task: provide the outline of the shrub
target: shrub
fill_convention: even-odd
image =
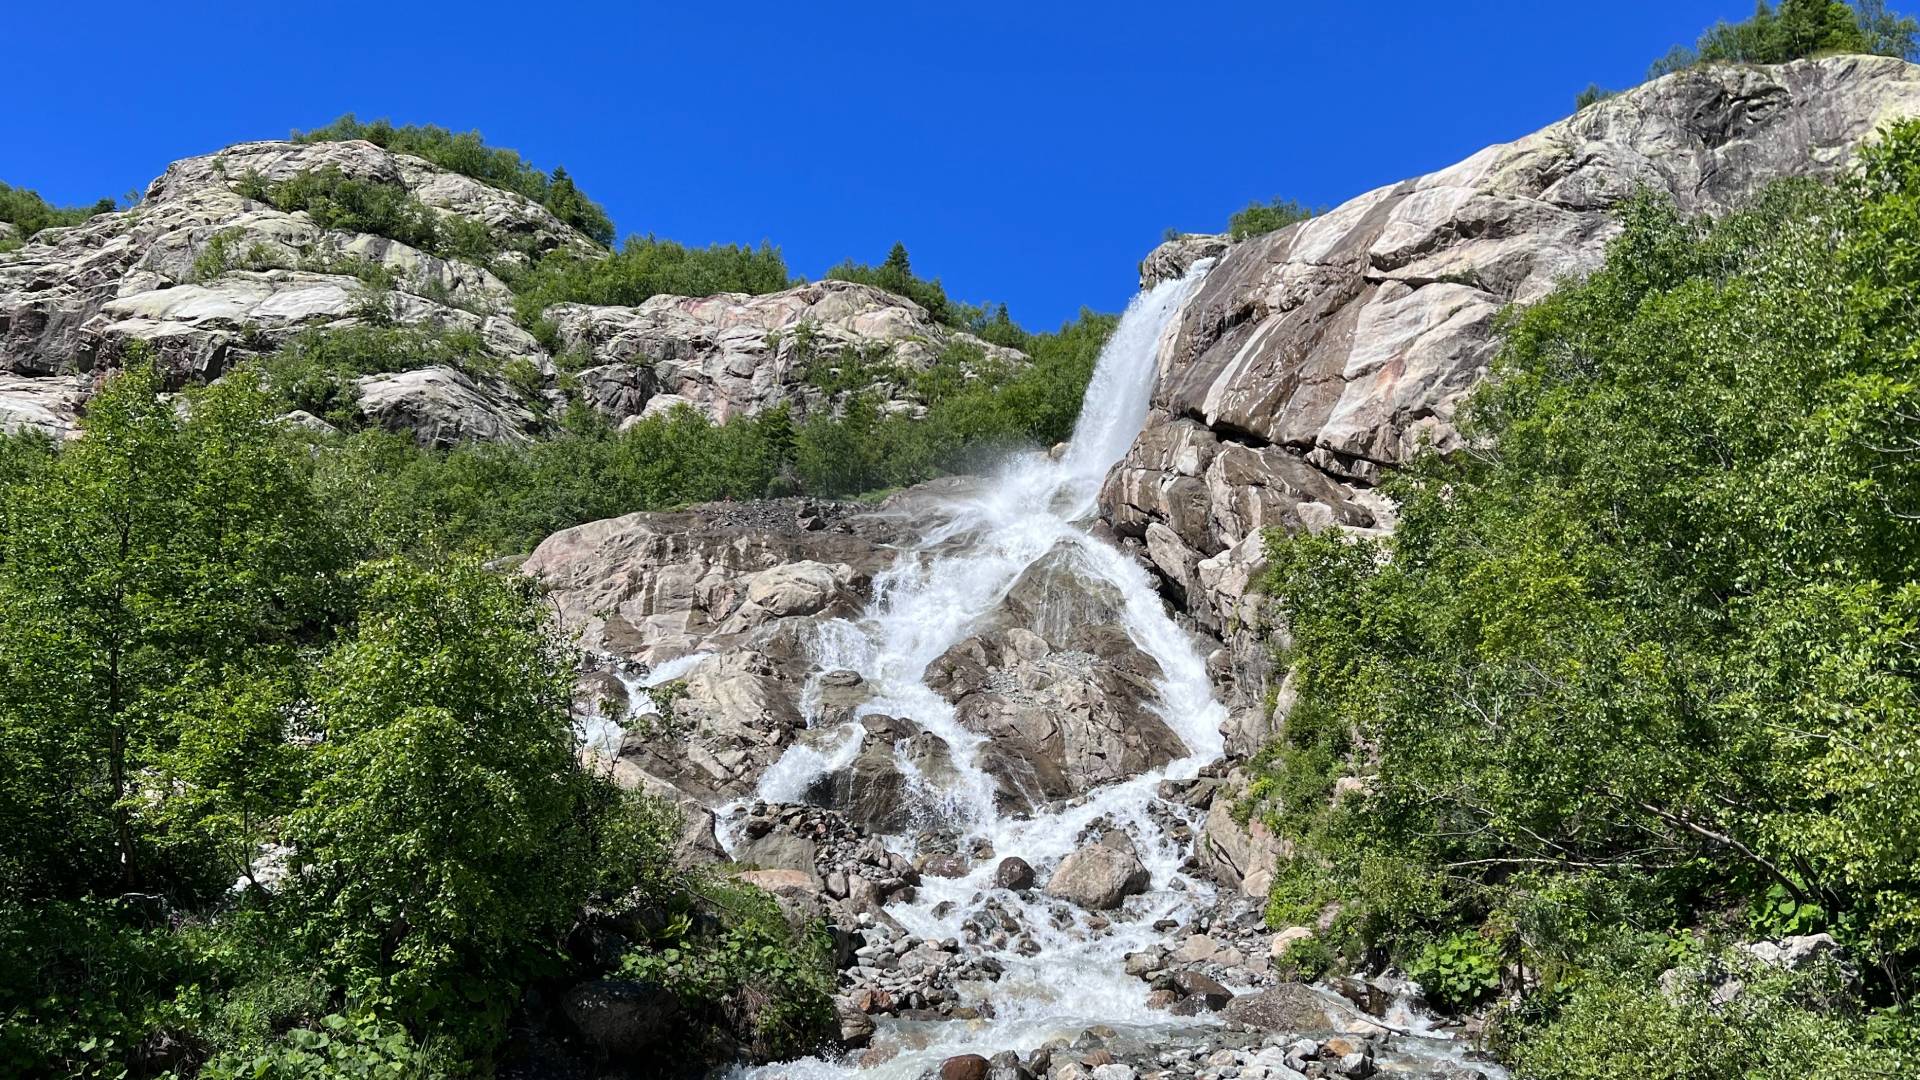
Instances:
[[[1239,241],[1266,234],[1309,219],[1315,215],[1314,211],[1295,201],[1276,198],[1266,203],[1253,202],[1230,217],[1228,231],[1234,240]]]
[[[657,294],[705,296],[726,292],[761,294],[783,290],[791,285],[780,250],[764,243],[757,249],[736,245],[713,245],[701,250],[650,237],[629,237],[620,251],[605,259],[583,259],[566,252],[552,252],[516,284],[521,322],[533,327],[547,308],[558,303],[634,306]]]
[[[1841,1080],[1860,1076],[1911,1076],[1920,1065],[1914,1028],[1898,1014],[1874,1015],[1863,1009],[1840,973],[1828,966],[1797,974],[1761,965],[1736,949],[1682,961],[1663,989],[1659,975],[1671,965],[1668,952],[1655,945],[1626,953],[1501,1017],[1496,1036],[1520,1080],[1605,1080],[1625,1076],[1681,1080]]]
[[[625,954],[618,971],[625,977],[672,988],[697,1025],[682,1036],[706,1056],[728,1057],[736,1049],[759,1061],[798,1056],[831,1037],[834,1030],[833,994],[835,975],[824,925],[816,921],[801,930],[792,929],[773,897],[752,887],[715,879],[684,895],[655,939]]]
[[[447,169],[522,195],[544,206],[563,222],[583,232],[605,247],[613,242],[615,228],[603,209],[580,192],[563,168],[556,167],[550,176],[529,165],[513,150],[487,147],[478,131],[456,133],[435,125],[408,125],[396,127],[383,118],[363,125],[350,112],[323,128],[293,132],[292,141],[304,143],[361,139],[391,151],[419,157]]]
[[[1444,968],[1428,944],[1489,925],[1531,971],[1576,973],[1589,965],[1603,926],[1723,925],[1729,912],[1753,911],[1749,934],[1826,927],[1863,953],[1873,1000],[1908,996],[1920,940],[1920,880],[1908,844],[1920,815],[1909,748],[1920,729],[1911,653],[1920,632],[1920,538],[1908,519],[1920,500],[1920,395],[1905,359],[1920,340],[1920,264],[1898,255],[1920,243],[1920,123],[1891,126],[1840,183],[1783,182],[1720,223],[1686,220],[1657,200],[1632,203],[1601,270],[1508,319],[1494,375],[1463,412],[1474,453],[1423,456],[1389,483],[1401,517],[1390,539],[1353,539],[1333,534],[1275,539],[1269,589],[1288,615],[1289,647],[1282,655],[1298,695],[1276,748],[1263,755],[1273,793],[1299,778],[1295,797],[1311,799],[1330,768],[1371,774],[1371,796],[1304,817],[1272,816],[1305,858],[1350,871],[1343,915],[1363,941],[1415,964]],[[1595,998],[1594,1009],[1653,1007],[1638,999]]]
[[[948,298],[938,279],[924,280],[914,274],[907,249],[900,243],[895,243],[884,261],[878,267],[849,260],[830,269],[826,275],[829,279],[849,281],[870,285],[909,299],[923,307],[936,322],[956,325],[961,313]]]
[[[117,208],[114,200],[106,197],[87,207],[54,207],[33,191],[0,183],[0,221],[14,225],[18,232],[18,240],[23,242],[45,229],[77,225],[99,214],[113,212]]]
[[[433,366],[447,366],[471,372],[490,372],[496,362],[477,333],[469,331],[437,331],[426,327],[379,325],[303,330],[259,363],[267,386],[286,410],[300,409],[345,429],[359,426],[357,378],[366,375],[406,371]],[[383,294],[369,293],[369,302],[384,303]]]

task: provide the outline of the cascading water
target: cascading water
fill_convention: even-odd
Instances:
[[[898,1037],[906,1050],[865,1072],[848,1063],[813,1058],[747,1071],[754,1078],[913,1077],[952,1053],[1031,1049],[1047,1039],[1096,1024],[1165,1024],[1168,1015],[1147,1007],[1147,985],[1123,973],[1122,957],[1158,938],[1151,924],[1163,918],[1183,919],[1211,895],[1206,885],[1180,874],[1183,852],[1149,811],[1157,784],[1167,776],[1190,776],[1221,753],[1222,706],[1215,700],[1195,643],[1170,619],[1146,571],[1128,556],[1089,532],[1103,478],[1130,446],[1145,420],[1159,342],[1170,320],[1206,267],[1202,265],[1184,279],[1160,284],[1136,297],[1099,356],[1071,443],[1058,457],[1032,453],[1015,456],[971,495],[954,500],[945,519],[875,583],[875,599],[861,619],[828,625],[814,645],[817,671],[853,670],[879,692],[860,711],[909,718],[948,743],[954,778],[930,795],[962,839],[985,839],[997,857],[1019,856],[1044,873],[1072,850],[1090,823],[1103,819],[1129,832],[1153,880],[1148,894],[1129,899],[1125,916],[1095,930],[1080,912],[992,887],[993,860],[985,860],[963,879],[926,878],[914,899],[890,905],[886,913],[924,939],[959,938],[970,899],[990,893],[1024,925],[1039,950],[1035,955],[995,954],[1005,974],[979,994],[994,1005],[992,1021],[927,1023]],[[1165,768],[1093,791],[1083,799],[1012,820],[995,812],[995,782],[978,762],[985,738],[961,725],[953,705],[922,682],[928,666],[994,612],[1025,572],[1052,555],[1085,587],[1118,595],[1124,632],[1160,668],[1152,706],[1188,751]],[[797,802],[814,781],[849,764],[861,743],[857,722],[792,748],[762,779],[759,796],[771,802]],[[894,837],[888,846],[911,855],[911,838]]]

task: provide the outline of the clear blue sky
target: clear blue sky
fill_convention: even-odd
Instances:
[[[908,244],[916,268],[967,301],[1004,300],[1029,327],[1050,327],[1085,305],[1117,311],[1134,290],[1136,261],[1168,227],[1211,231],[1250,199],[1282,195],[1321,205],[1439,166],[1562,117],[1587,82],[1628,85],[1675,42],[1690,42],[1713,20],[1750,15],[1752,0],[1631,0],[1594,6],[1532,2],[1098,3],[753,2],[440,4],[249,3],[18,5],[5,16],[7,104],[0,112],[0,179],[66,203],[140,189],[171,160],[327,122],[342,112],[475,129],[544,167],[563,163],[620,228],[695,243],[773,240],[795,272],[815,276],[848,255],[877,262],[896,239]]]

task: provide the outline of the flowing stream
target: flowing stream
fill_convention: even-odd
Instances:
[[[1148,986],[1123,972],[1123,957],[1161,938],[1151,925],[1162,918],[1185,920],[1212,895],[1209,886],[1180,872],[1184,853],[1149,811],[1162,778],[1189,776],[1220,755],[1223,714],[1191,637],[1171,620],[1147,572],[1136,561],[1090,532],[1100,485],[1145,423],[1160,337],[1205,268],[1203,264],[1182,280],[1158,284],[1133,300],[1098,359],[1071,442],[1063,453],[1015,455],[989,480],[952,502],[947,516],[875,583],[875,598],[861,618],[830,625],[816,644],[818,671],[850,669],[879,692],[860,712],[908,717],[948,742],[954,778],[930,795],[963,842],[984,838],[995,852],[960,879],[925,878],[915,897],[886,909],[906,930],[927,940],[962,937],[962,920],[981,894],[992,895],[1023,924],[1040,949],[1033,957],[1001,951],[1002,978],[973,988],[975,999],[992,1003],[992,1020],[893,1023],[882,1033],[908,1046],[903,1053],[864,1071],[850,1061],[810,1059],[742,1071],[756,1080],[915,1077],[953,1053],[1033,1049],[1050,1037],[1073,1035],[1091,1024],[1165,1026],[1169,1015],[1146,1006]],[[1082,799],[1014,819],[995,813],[995,781],[978,763],[984,738],[960,725],[953,705],[922,682],[927,666],[992,614],[1024,573],[1049,555],[1068,570],[1055,620],[1074,619],[1073,583],[1119,597],[1124,632],[1161,668],[1151,706],[1183,742],[1187,754],[1164,768],[1095,790]],[[1091,823],[1102,817],[1129,832],[1153,878],[1149,893],[1128,899],[1125,916],[1096,931],[1082,912],[1063,920],[1059,903],[992,887],[997,859],[1019,855],[1043,880]],[[798,802],[810,783],[850,763],[860,744],[859,724],[850,722],[790,750],[763,778],[758,796],[772,802]],[[888,837],[889,848],[912,855],[912,837]]]

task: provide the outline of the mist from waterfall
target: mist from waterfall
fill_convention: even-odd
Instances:
[[[1156,940],[1155,920],[1186,918],[1211,897],[1210,886],[1180,873],[1185,853],[1148,811],[1161,779],[1191,775],[1221,754],[1224,708],[1216,701],[1194,639],[1172,621],[1150,575],[1134,558],[1089,532],[1102,482],[1139,433],[1146,417],[1161,337],[1207,265],[1203,263],[1181,280],[1161,283],[1137,295],[1099,355],[1070,444],[1059,454],[1023,453],[944,509],[946,516],[875,581],[873,601],[860,618],[828,625],[815,644],[816,671],[853,670],[877,692],[859,711],[908,718],[947,742],[955,769],[952,783],[918,792],[961,839],[990,841],[995,854],[960,879],[926,878],[912,900],[888,905],[888,914],[923,939],[962,937],[962,920],[989,894],[1022,921],[1041,950],[1034,956],[995,951],[1006,972],[977,992],[994,1005],[994,1020],[916,1025],[907,1051],[867,1071],[822,1058],[769,1066],[747,1073],[757,1078],[913,1077],[951,1053],[1030,1049],[1093,1023],[1163,1025],[1168,1015],[1146,1006],[1147,985],[1123,973],[1122,957]],[[1050,555],[1084,584],[1120,596],[1121,626],[1137,647],[1160,666],[1150,706],[1180,739],[1188,752],[1165,768],[1101,788],[1062,806],[1040,806],[1030,818],[1002,818],[995,809],[996,781],[979,764],[984,737],[963,727],[953,705],[923,682],[928,666],[994,614],[1023,574]],[[1035,893],[1031,900],[991,885],[996,860],[1017,855],[1032,864],[1042,881],[1092,822],[1103,818],[1128,831],[1153,878],[1150,891],[1127,901],[1126,916],[1095,932],[1080,911]],[[860,744],[859,723],[851,721],[793,748],[764,775],[758,795],[771,802],[797,802],[820,777],[849,766]],[[912,855],[912,836],[887,837],[890,849]]]

